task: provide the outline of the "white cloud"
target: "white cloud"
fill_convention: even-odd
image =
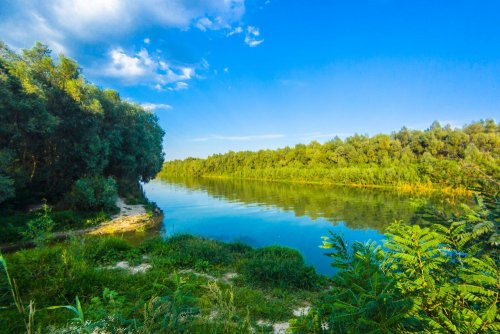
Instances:
[[[226,67],[223,69],[224,73],[228,73],[229,72],[229,68],[227,67]]]
[[[255,47],[259,45],[264,42],[264,39],[257,39],[260,35],[260,30],[257,28],[253,26],[248,26],[245,33],[245,40],[244,38],[245,43],[251,47]]]
[[[2,0],[2,13],[0,13],[0,34],[6,43],[15,47],[28,47],[38,40],[47,44],[52,48],[59,51],[65,50],[67,44],[74,41],[108,41],[111,37],[126,36],[131,32],[145,26],[155,25],[167,28],[172,27],[188,30],[192,25],[204,30],[230,29],[234,25],[240,23],[245,11],[245,0],[214,0],[192,1],[170,0],[59,0],[46,1],[38,0]]]
[[[143,76],[149,71],[148,66],[142,57],[138,56],[130,56],[125,53],[122,49],[115,49],[110,51],[111,62],[105,72],[108,75],[114,77],[123,78],[127,80]],[[150,59],[148,59],[147,63],[150,63]]]
[[[135,53],[129,54],[121,48],[114,48],[109,53],[109,61],[100,74],[106,76],[117,78],[128,84],[135,84],[140,83],[150,85],[159,91],[166,90],[180,90],[189,88],[187,81],[197,77],[196,68],[204,69],[209,65],[204,58],[201,63],[190,66],[184,65],[175,65],[163,59],[157,54],[152,55],[144,48]]]
[[[233,35],[242,33],[243,32],[243,28],[241,26],[237,26],[237,27],[231,30],[226,34],[228,37]]]
[[[195,23],[195,27],[202,31],[213,30],[227,29],[231,29],[231,27],[225,20],[220,17],[216,17],[215,19],[211,19],[207,17],[202,17]]]
[[[188,141],[195,142],[203,142],[216,140],[223,141],[247,141],[268,140],[272,140],[276,139],[287,138],[298,141],[303,142],[308,142],[316,140],[329,140],[333,139],[338,136],[339,138],[346,139],[344,138],[354,135],[351,133],[332,133],[314,132],[309,133],[299,134],[273,134],[251,135],[238,135],[232,136],[215,134],[203,137],[193,138]]]
[[[264,42],[264,39],[259,39],[260,33],[260,29],[254,26],[247,26],[245,29],[241,26],[237,26],[228,32],[226,35],[228,37],[235,35],[238,35],[244,33],[245,36],[244,41],[247,45],[251,47],[255,47],[259,45]]]
[[[168,86],[168,90],[173,91],[177,91],[187,89],[189,86],[189,84],[185,82],[179,81],[181,82],[176,82],[173,86],[169,87]]]
[[[164,104],[160,103],[161,104],[149,103],[144,103],[140,105],[146,110],[150,111],[163,110],[167,110],[172,109],[172,106],[168,104]]]
[[[145,44],[150,44],[151,41],[150,38],[146,38],[143,40]]]

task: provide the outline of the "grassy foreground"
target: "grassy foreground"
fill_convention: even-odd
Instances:
[[[91,237],[74,239],[62,244],[22,251],[5,256],[5,263],[11,278],[10,284],[1,268],[0,287],[0,310],[0,327],[3,333],[21,333],[29,326],[33,333],[166,333],[174,332],[197,333],[223,333],[248,332],[251,328],[259,333],[273,332],[272,324],[286,322],[293,317],[293,310],[306,306],[317,298],[318,294],[329,285],[329,279],[316,274],[313,268],[306,266],[300,253],[291,249],[276,246],[257,249],[238,243],[223,243],[182,234],[168,240],[152,239],[136,247],[117,237]],[[21,303],[24,311],[20,312],[13,300]]]

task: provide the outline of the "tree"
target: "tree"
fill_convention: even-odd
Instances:
[[[139,106],[121,100],[118,93],[98,88],[85,80],[77,63],[63,55],[53,58],[47,46],[38,43],[31,49],[25,50],[19,55],[8,49],[4,44],[0,44],[0,148],[0,202],[15,196],[17,202],[29,201],[42,198],[57,201],[64,197],[78,180],[83,178],[112,177],[120,184],[132,184],[138,188],[138,181],[147,182],[160,170],[163,162],[162,143],[164,134],[155,115]]]

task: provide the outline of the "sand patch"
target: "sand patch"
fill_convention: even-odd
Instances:
[[[125,270],[131,273],[132,274],[144,273],[148,271],[153,266],[147,263],[143,263],[137,266],[132,266],[126,261],[122,261],[115,264],[117,265],[106,267],[106,269],[120,269]]]

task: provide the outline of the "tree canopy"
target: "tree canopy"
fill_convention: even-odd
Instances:
[[[285,180],[342,184],[396,185],[401,184],[431,183],[454,187],[477,188],[496,183],[500,175],[500,126],[492,119],[473,123],[458,130],[449,126],[442,126],[436,121],[426,130],[410,130],[404,127],[399,131],[388,134],[379,134],[372,136],[356,134],[343,140],[337,137],[323,144],[316,141],[275,150],[246,151],[212,155],[205,159],[191,158],[166,162],[160,175],[167,176],[226,176],[240,178],[271,180]]]
[[[102,89],[84,79],[77,62],[61,54],[56,59],[46,45],[38,43],[32,48],[17,54],[2,43],[0,47],[0,203],[7,200],[21,202],[42,197],[53,200],[59,200],[67,194],[78,180],[85,179],[113,179],[119,183],[135,184],[139,181],[147,182],[156,175],[163,163],[162,143],[164,132],[160,127],[156,116],[138,105],[122,100],[117,92],[107,89]]]

